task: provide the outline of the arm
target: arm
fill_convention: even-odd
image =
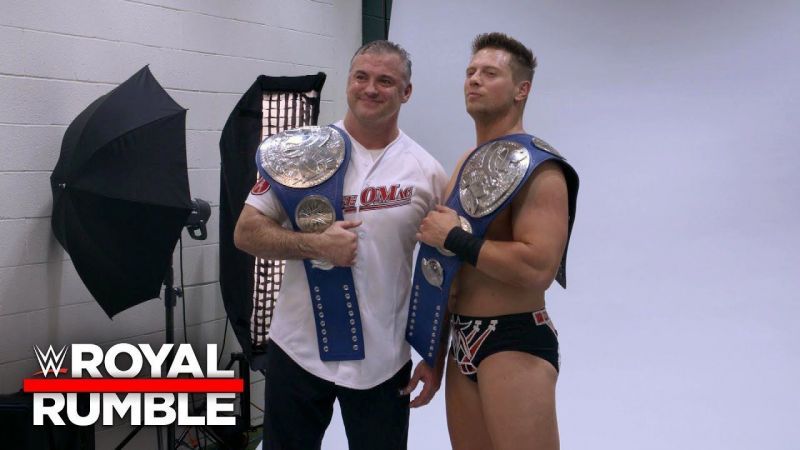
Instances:
[[[419,394],[408,404],[412,408],[417,408],[428,404],[440,389],[445,367],[449,334],[449,312],[445,312],[442,327],[443,332],[440,341],[440,350],[437,355],[435,367],[431,367],[423,360],[418,362],[406,387],[400,390],[401,395],[410,395],[417,387],[420,381],[424,384]],[[442,203],[446,200],[457,178],[457,173],[447,181],[447,175],[438,164],[432,183],[437,190],[436,198]],[[461,165],[469,151],[458,161],[457,168]]]
[[[566,245],[568,234],[568,192],[565,178],[559,165],[554,162],[546,162],[532,175],[532,179],[512,204],[512,241],[486,241],[479,255],[477,269],[494,278],[517,287],[545,290],[549,287],[556,275]]]
[[[355,256],[357,245],[357,236],[350,230],[360,225],[361,221],[340,221],[336,222],[323,232],[318,234],[297,232],[285,229],[272,219],[262,214],[258,209],[246,204],[237,222],[234,234],[234,242],[237,248],[255,256],[268,259],[320,259],[328,261],[337,266],[352,266],[355,262]]]
[[[476,268],[487,275],[504,283],[524,288],[546,290],[554,279],[566,244],[568,229],[568,197],[566,181],[559,165],[554,162],[544,162],[535,172],[511,204],[512,241],[485,240],[480,250]],[[439,206],[436,211],[430,213],[421,224],[418,239],[429,245],[442,247],[449,231],[459,223],[454,210]]]
[[[440,339],[440,349],[437,355],[436,362],[436,367],[432,368],[423,360],[417,364],[407,386],[400,391],[401,395],[410,395],[416,388],[419,382],[423,381],[423,390],[408,404],[412,408],[417,408],[428,404],[440,388],[445,368],[446,356],[448,352],[449,328],[449,312],[444,316],[447,318],[442,327],[444,331]]]

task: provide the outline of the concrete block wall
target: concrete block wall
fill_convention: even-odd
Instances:
[[[67,126],[85,107],[147,64],[157,79],[177,102],[187,109],[187,152],[191,195],[211,201],[212,215],[207,241],[193,241],[184,233],[183,255],[189,341],[195,344],[221,343],[226,320],[218,283],[219,136],[233,105],[260,73],[275,76],[304,75],[324,71],[328,76],[322,97],[320,124],[336,120],[345,112],[344,84],[350,57],[361,41],[361,2],[357,0],[192,0],[33,0],[0,2],[0,393],[18,391],[22,379],[38,369],[31,346],[88,342],[110,345],[117,342],[146,342],[154,344],[164,342],[164,303],[156,298],[108,319],[80,281],[67,255],[52,235],[50,220],[52,201],[48,179],[59,155],[61,140]],[[124,426],[97,430],[97,448],[111,448],[129,430]],[[153,448],[152,434],[142,433],[127,448]],[[181,303],[176,307],[176,340],[183,340]],[[260,407],[263,381],[255,377],[253,400]],[[225,355],[238,348],[229,329]],[[253,408],[253,422],[258,424],[259,410]]]

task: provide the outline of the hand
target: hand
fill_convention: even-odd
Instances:
[[[357,239],[357,234],[351,230],[361,225],[362,221],[337,221],[320,234],[320,243],[318,247],[320,255],[320,259],[330,262],[335,266],[353,266],[356,261]]]
[[[439,370],[430,367],[425,361],[419,361],[407,386],[401,390],[401,395],[410,395],[416,388],[419,382],[423,381],[423,388],[419,395],[410,402],[410,407],[415,408],[423,406],[429,403],[440,387],[443,373],[443,367]]]
[[[460,227],[460,221],[455,211],[447,207],[441,205],[437,205],[434,211],[429,212],[420,225],[418,233],[416,235],[417,240],[433,247],[444,248],[444,243],[449,232],[455,227]]]

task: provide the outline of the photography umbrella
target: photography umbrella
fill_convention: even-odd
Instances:
[[[176,103],[153,77],[147,66],[123,83],[91,104],[69,125],[63,138],[60,156],[51,177],[53,197],[52,227],[56,237],[70,256],[81,279],[109,317],[140,303],[159,296],[160,287],[171,264],[173,250],[192,208],[186,164],[185,129],[186,110]]]

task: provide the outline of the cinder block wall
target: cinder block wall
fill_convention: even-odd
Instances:
[[[184,277],[189,341],[195,344],[222,343],[225,320],[218,281],[219,134],[236,101],[258,75],[304,75],[323,71],[329,75],[323,91],[320,124],[337,120],[345,111],[344,85],[350,55],[361,43],[361,2],[357,0],[270,0],[266,1],[176,0],[33,0],[0,2],[0,393],[18,391],[23,378],[39,368],[33,358],[32,346],[89,342],[108,345],[118,342],[164,342],[164,303],[157,298],[108,319],[80,281],[68,257],[52,235],[49,216],[53,207],[48,178],[56,162],[65,128],[87,105],[147,64],[172,97],[189,111],[187,115],[187,150],[191,196],[209,200],[213,206],[208,240],[195,242],[184,235]],[[129,429],[123,426],[110,429],[98,428],[98,448],[112,448]],[[142,433],[128,448],[154,448],[154,439],[151,433]],[[181,304],[176,309],[176,340],[183,341]],[[253,399],[260,407],[263,381],[255,377]],[[229,329],[224,361],[237,346]],[[259,411],[253,408],[254,423],[258,423]],[[177,251],[174,266],[179,277]]]

